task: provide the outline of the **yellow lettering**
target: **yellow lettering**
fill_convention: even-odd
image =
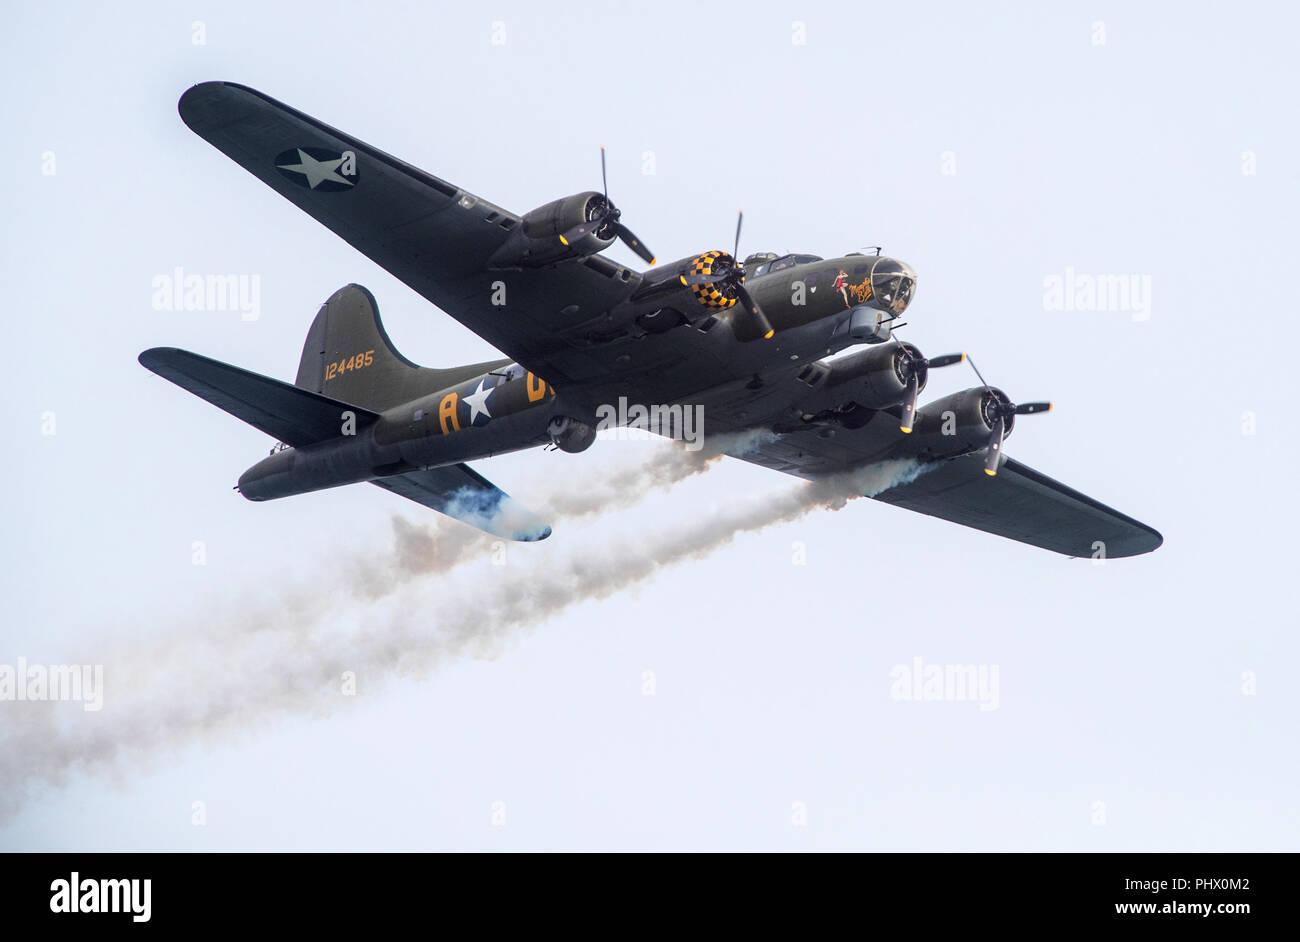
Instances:
[[[458,395],[453,392],[443,397],[439,406],[439,418],[442,434],[449,434],[453,431],[459,431],[460,429],[457,413]]]
[[[540,400],[545,396],[546,390],[546,383],[538,378],[533,373],[528,372],[526,378],[526,385],[529,402],[535,402]]]

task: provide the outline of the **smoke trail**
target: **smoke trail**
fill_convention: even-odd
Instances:
[[[724,455],[741,456],[777,436],[766,429],[758,429],[712,436],[696,451],[689,450],[676,441],[655,450],[648,460],[576,483],[570,480],[539,496],[540,516],[547,519],[574,520],[630,506],[644,499],[652,490],[668,488],[713,467]],[[450,569],[472,552],[487,552],[494,539],[457,521],[437,516],[418,524],[396,515],[392,519],[396,567],[375,567],[362,563],[339,575],[343,585],[354,587],[360,596],[372,600],[385,596],[411,577]]]
[[[190,644],[195,634],[227,644],[234,635],[280,631],[308,637],[317,620],[350,600],[374,602],[389,596],[414,577],[448,571],[467,559],[487,555],[499,539],[459,521],[428,510],[416,522],[395,513],[392,517],[392,550],[387,552],[377,546],[324,560],[311,584],[299,586],[280,585],[273,605],[247,598],[237,600],[212,616],[193,624],[186,635],[178,639],[173,631],[155,643],[155,655],[168,645]],[[776,436],[765,429],[710,436],[699,450],[691,451],[678,442],[663,440],[644,461],[641,448],[632,452],[639,463],[581,480],[567,478],[534,496],[541,517],[553,520],[576,520],[636,504],[654,490],[669,488],[716,465],[723,455],[740,456]]]
[[[310,583],[303,585],[276,584],[272,603],[247,592],[230,600],[210,600],[203,614],[181,627],[169,626],[153,635],[108,645],[95,662],[110,665],[111,689],[149,691],[157,696],[165,716],[130,715],[119,741],[140,747],[153,738],[161,745],[184,742],[214,725],[223,711],[227,728],[246,726],[240,701],[215,702],[204,714],[191,703],[212,676],[245,676],[248,664],[293,664],[305,649],[338,645],[323,625],[355,601],[373,605],[391,596],[413,580],[444,573],[467,559],[488,554],[497,538],[428,510],[417,524],[394,514],[391,550],[365,548],[325,560]],[[665,442],[634,466],[618,468],[591,481],[567,479],[539,499],[551,519],[578,519],[637,503],[653,490],[668,487],[712,467],[724,453],[741,454],[772,436],[765,431],[714,436],[694,453],[676,442]],[[38,725],[0,730],[0,788],[10,779],[57,778],[81,761],[94,767],[110,762],[117,747],[110,738],[76,742],[53,732],[53,715],[32,704],[25,717]],[[205,676],[194,678],[184,670],[186,664],[204,664]],[[251,698],[259,710],[274,710],[264,696]],[[0,793],[0,819],[11,799]],[[645,452],[638,448],[633,453],[640,460]],[[310,683],[318,687],[319,674]]]
[[[553,519],[576,519],[636,504],[654,489],[669,487],[709,469],[725,455],[742,456],[759,444],[776,438],[770,431],[760,429],[714,436],[706,440],[700,449],[691,451],[677,442],[655,449],[648,460],[579,482],[568,480],[539,496],[540,516]],[[444,567],[454,565],[463,550],[476,544],[482,547],[490,546],[491,538],[469,532],[457,521],[437,517],[419,528],[395,517],[394,524],[404,564],[413,564],[422,571],[429,571],[431,552],[440,549]]]
[[[580,602],[606,598],[685,560],[701,558],[732,542],[737,535],[794,520],[815,509],[837,509],[857,495],[872,495],[915,478],[923,470],[916,462],[888,462],[798,486],[774,497],[735,503],[713,515],[644,534],[613,547],[605,543],[578,547],[563,558],[547,558],[544,565],[511,568],[490,592],[466,590],[455,596],[439,592],[436,608],[416,607],[414,611],[436,613],[431,625],[424,616],[391,618],[384,624],[340,635],[318,625],[318,644],[278,634],[243,639],[240,644],[190,644],[160,661],[148,647],[132,651],[114,671],[104,710],[91,721],[57,723],[53,704],[29,703],[0,746],[0,818],[15,812],[32,786],[40,782],[62,783],[71,771],[111,769],[120,758],[146,758],[157,751],[262,725],[282,714],[327,714],[347,700],[338,693],[341,673],[349,670],[371,692],[396,676],[424,676],[441,661],[474,650],[494,650],[512,637]],[[122,690],[139,695],[118,705]]]
[[[673,447],[659,449],[649,461],[599,477],[593,482],[585,482],[582,487],[568,487],[552,493],[545,502],[550,513],[558,517],[579,517],[627,506],[642,499],[648,490],[672,485],[705,471],[725,455],[742,456],[761,443],[773,440],[776,436],[766,429],[711,436],[698,451],[690,451],[674,441]]]

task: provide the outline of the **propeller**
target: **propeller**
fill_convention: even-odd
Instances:
[[[996,476],[1001,454],[1001,450],[1007,427],[1007,419],[1017,415],[1028,415],[1050,411],[1053,404],[1049,401],[1040,401],[1017,404],[1012,402],[989,385],[980,372],[972,359],[968,358],[974,371],[990,397],[986,411],[987,416],[991,424],[991,429],[987,447],[984,471],[988,476]]]
[[[627,227],[620,222],[621,212],[608,198],[605,146],[601,145],[601,158],[603,195],[599,200],[593,199],[588,205],[591,218],[560,235],[560,241],[567,246],[594,232],[601,239],[618,238],[639,257],[652,266],[657,258]]]
[[[966,357],[965,353],[948,354],[929,358],[923,357],[916,348],[908,344],[899,343],[900,355],[897,365],[900,374],[905,377],[906,387],[899,430],[908,435],[913,431],[921,379],[925,371],[931,368],[941,368],[962,362]]]
[[[741,309],[763,339],[770,339],[774,334],[774,328],[743,283],[745,270],[738,260],[738,250],[743,221],[743,210],[739,211],[733,251],[730,257],[721,252],[711,266],[716,269],[709,274],[681,275],[681,282],[686,285],[712,284],[731,288]]]

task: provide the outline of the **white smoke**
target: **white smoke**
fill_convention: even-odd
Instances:
[[[171,639],[134,643],[106,661],[109,690],[104,709],[89,723],[81,716],[57,715],[51,704],[27,703],[0,735],[0,817],[15,811],[39,783],[62,783],[71,772],[111,770],[195,741],[211,741],[291,715],[325,715],[349,700],[340,694],[340,679],[347,670],[372,691],[396,676],[424,677],[442,661],[471,652],[496,650],[513,636],[584,601],[607,598],[682,561],[703,557],[732,542],[737,535],[794,520],[815,509],[839,509],[850,499],[912,480],[925,469],[913,461],[889,462],[798,485],[773,497],[737,501],[706,517],[684,520],[616,542],[580,546],[504,569],[490,587],[467,585],[452,593],[446,581],[428,582],[448,566],[440,552],[428,553],[426,540],[443,537],[444,523],[425,528],[398,525],[390,558],[369,563],[355,588],[359,599],[392,594],[392,612],[357,629],[352,619],[322,618],[319,606],[287,611],[278,605],[279,619],[263,613],[255,631],[229,624],[225,633],[176,628]],[[694,473],[689,465],[664,457],[655,471],[627,472],[629,479],[664,482]],[[436,605],[403,605],[402,588],[437,590]],[[401,574],[369,583],[383,569]]]

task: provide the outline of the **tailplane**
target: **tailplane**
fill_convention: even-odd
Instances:
[[[154,348],[139,354],[139,362],[148,369],[286,444],[303,446],[339,437],[347,427],[362,427],[378,420],[376,412],[191,352],[175,348]]]

